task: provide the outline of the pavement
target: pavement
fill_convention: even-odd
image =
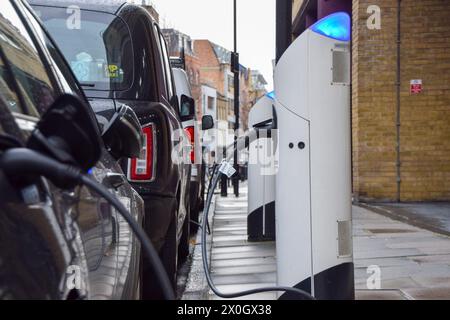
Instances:
[[[449,211],[446,203],[428,204],[393,205],[375,205],[353,206],[354,257],[355,267],[355,286],[357,299],[384,300],[441,299],[450,299],[450,238],[446,233]],[[239,198],[234,197],[230,189],[229,197],[224,198],[217,195],[211,207],[210,222],[212,226],[212,232],[207,241],[211,264],[211,273],[217,287],[224,292],[234,292],[276,284],[276,255],[274,242],[248,242],[246,233],[247,205],[247,191],[245,183],[241,189],[242,193]],[[200,239],[198,234],[193,241],[193,250],[190,265],[184,267],[186,282],[183,292],[179,294],[182,299],[209,300],[219,299],[208,287],[201,262]],[[264,293],[241,298],[244,299],[276,299],[276,293]],[[405,210],[408,214],[398,218]],[[379,282],[373,277],[379,275]],[[430,212],[435,214],[424,215]]]
[[[240,197],[236,198],[232,193],[232,189],[229,189],[229,196],[225,198],[217,195],[211,206],[214,216],[210,215],[210,221],[212,228],[212,235],[208,236],[207,244],[210,255],[210,271],[215,284],[220,291],[227,293],[241,291],[276,284],[275,242],[247,242],[247,187],[245,183],[240,187]],[[209,290],[204,274],[201,257],[201,242],[200,235],[198,233],[192,256],[192,263],[185,290],[182,296],[183,300],[211,300],[222,299]],[[271,300],[276,299],[276,292],[251,295],[241,298],[244,299]]]
[[[432,232],[388,217],[361,207],[353,206],[353,215],[355,278],[356,298],[358,299],[450,299],[450,238],[445,235]],[[367,280],[378,267],[381,281],[379,290],[368,290]]]
[[[365,203],[360,205],[368,209],[387,216],[395,220],[397,220],[437,233],[450,236],[450,202],[422,202],[418,203]]]

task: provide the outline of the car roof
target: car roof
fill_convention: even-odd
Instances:
[[[112,14],[116,14],[124,5],[129,4],[124,0],[27,0],[31,5],[35,5],[50,6],[59,7],[78,6],[82,10],[90,10],[104,12]]]

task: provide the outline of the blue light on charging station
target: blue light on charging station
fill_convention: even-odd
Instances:
[[[271,92],[266,94],[266,96],[273,100],[275,100],[275,92],[273,91]]]
[[[343,12],[338,12],[325,17],[314,24],[310,29],[315,32],[323,35],[330,38],[343,41],[350,41],[351,35],[351,21],[350,17],[347,13]]]

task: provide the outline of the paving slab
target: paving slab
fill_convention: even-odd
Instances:
[[[275,283],[259,283],[253,284],[249,284],[229,285],[219,285],[218,288],[221,291],[225,293],[233,293],[239,291],[248,290],[275,285]],[[262,293],[250,295],[243,297],[247,300],[274,300],[278,297],[276,292],[268,292],[266,293]],[[224,300],[216,296],[210,291],[210,299],[213,300]],[[242,298],[236,298],[230,300],[242,300]]]
[[[444,235],[432,232],[391,218],[378,212],[371,211],[364,207],[353,206],[355,279],[355,288],[367,290],[367,280],[371,273],[367,273],[367,266],[378,266],[380,271],[381,296],[377,290],[365,291],[358,296],[364,298],[395,297],[391,292],[387,295],[383,290],[392,289],[398,290],[405,297],[409,299],[426,299],[441,298],[450,299],[450,282],[444,279],[450,279],[450,238]]]
[[[363,204],[366,206],[390,217],[427,230],[445,235],[450,236],[450,202],[421,202],[419,203],[369,203]]]
[[[403,293],[399,290],[356,290],[355,294],[355,298],[358,300],[407,300],[407,299]]]
[[[416,300],[449,300],[450,293],[448,285],[444,287],[440,287],[422,288],[417,288],[405,289],[404,292],[410,296],[412,298]]]
[[[276,272],[265,272],[267,273],[248,274],[226,275],[215,275],[212,272],[214,281],[216,285],[221,285],[236,284],[234,285],[242,284],[246,284],[255,283],[253,284],[262,283],[276,283]]]
[[[214,263],[215,268],[228,267],[246,266],[261,265],[267,265],[265,264],[275,265],[276,261],[275,257],[263,257],[249,258],[245,257],[245,258],[231,260],[229,259],[219,259],[214,261]],[[214,260],[214,256],[213,259]]]
[[[271,272],[276,273],[276,264],[272,263],[273,264],[257,264],[241,266],[231,266],[221,267],[217,266],[214,261],[211,271],[216,275],[237,275],[252,274],[269,273]]]

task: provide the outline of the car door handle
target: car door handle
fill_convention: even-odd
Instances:
[[[116,173],[107,173],[105,178],[104,178],[102,182],[104,186],[108,188],[112,188],[117,189],[122,186],[127,182],[127,180],[124,174]]]

